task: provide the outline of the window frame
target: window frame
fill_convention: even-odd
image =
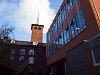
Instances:
[[[67,44],[69,41],[69,35],[68,28],[67,28],[63,30],[63,38],[64,44]],[[66,36],[66,37],[65,38],[65,36]]]
[[[25,60],[26,50],[25,48],[21,48],[20,50],[19,57],[19,61],[24,61]],[[20,52],[23,51],[25,53]],[[22,54],[21,55],[21,53],[22,53]]]
[[[96,63],[96,61],[95,56],[93,51],[94,49],[92,47],[91,51],[93,62],[93,66],[100,66],[100,62],[98,63]]]
[[[71,11],[75,4],[75,0],[68,0],[66,4],[67,6],[68,12],[70,12]]]
[[[81,10],[80,8],[79,13],[81,24],[81,28],[82,30],[86,28],[86,24],[84,16],[82,9]]]
[[[34,49],[30,49],[29,52],[29,64],[34,64]],[[31,55],[31,53],[32,53],[32,54]],[[33,60],[32,61],[32,59],[33,59]]]
[[[16,53],[16,49],[12,48],[11,47],[10,54],[10,60],[15,60]]]

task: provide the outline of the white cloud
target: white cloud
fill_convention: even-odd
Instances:
[[[39,24],[44,25],[45,25],[44,28],[44,34],[46,33],[55,15],[55,10],[54,10],[50,8],[50,4],[49,0],[20,0],[19,5],[18,3],[18,6],[16,2],[7,2],[7,0],[4,0],[6,1],[0,3],[0,17],[2,17],[2,22],[8,21],[9,22],[13,22],[14,25],[15,23],[16,33],[15,32],[16,39],[23,40],[30,40],[31,38],[31,24],[37,23],[37,19],[38,13],[39,11]],[[45,38],[44,41],[45,43]]]

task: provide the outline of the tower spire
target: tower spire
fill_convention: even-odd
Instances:
[[[39,12],[38,10],[37,21],[38,26],[39,24]]]

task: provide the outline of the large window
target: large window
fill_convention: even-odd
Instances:
[[[81,29],[87,28],[86,27],[85,21],[82,9],[79,11],[81,24]]]
[[[67,0],[67,6],[69,13],[75,4],[75,1],[77,0]]]
[[[77,14],[73,19],[72,22],[73,22],[72,25],[73,23],[75,30],[74,28],[75,35],[77,35],[79,31],[80,27],[80,25],[79,20]]]
[[[39,50],[38,55],[38,61],[40,65],[43,63],[43,51],[41,50]]]
[[[65,4],[61,12],[62,20],[63,22],[66,17],[66,6]]]
[[[14,60],[15,58],[15,54],[16,52],[14,48],[11,48],[10,53],[10,60]]]
[[[80,18],[78,14],[80,13],[78,12],[75,17],[76,23],[76,28],[78,33],[80,30],[80,19],[78,18]]]
[[[74,22],[72,21],[70,28],[71,27],[72,36],[75,37],[75,28],[76,30]]]
[[[83,12],[81,8],[78,13],[77,13],[75,17],[76,19],[77,26],[77,30],[81,31],[82,30],[87,27],[86,26],[86,25]]]
[[[57,20],[58,22],[58,26],[59,28],[62,24],[62,20],[61,15],[60,13]]]
[[[29,64],[34,64],[34,50],[31,49],[29,52]]]
[[[57,38],[55,41],[55,49],[56,51],[59,47],[59,43]]]
[[[71,29],[72,37],[74,37],[78,34],[87,27],[86,26],[86,25],[84,17],[82,10],[81,8],[78,13],[74,16],[71,22],[70,29]]]
[[[71,27],[70,25],[71,29],[72,37],[76,37],[75,36],[79,30],[78,28],[79,28],[76,22],[77,22],[74,16],[71,23]]]
[[[64,44],[66,44],[69,40],[69,36],[68,29],[64,29],[63,31],[64,37]]]
[[[50,42],[50,31],[47,35],[47,41]]]
[[[57,20],[54,25],[55,25],[55,29],[54,27],[55,31],[56,32],[57,32],[57,28],[58,30],[57,25]]]
[[[19,59],[20,61],[24,61],[25,57],[25,49],[20,49],[20,54]]]
[[[94,65],[95,66],[96,66],[100,65],[100,46],[96,46],[98,47],[95,47],[91,50],[93,59]]]
[[[62,47],[64,43],[63,38],[63,31],[59,36],[59,47]]]

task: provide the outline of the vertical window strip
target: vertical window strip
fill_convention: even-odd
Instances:
[[[68,0],[66,4],[67,6],[68,11],[70,12],[72,8],[73,8],[75,4],[75,0]]]
[[[19,60],[23,61],[25,58],[25,49],[20,49],[20,55]]]
[[[86,27],[85,21],[84,17],[82,9],[81,8],[79,12],[80,16],[81,25],[81,29],[87,28]]]

